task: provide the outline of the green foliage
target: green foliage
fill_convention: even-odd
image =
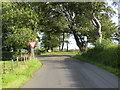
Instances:
[[[2,54],[2,60],[9,60],[14,59],[19,55],[18,52],[11,52],[3,51]]]
[[[36,39],[37,34],[32,31],[32,30],[26,28],[22,28],[20,29],[14,29],[12,30],[12,34],[8,34],[5,38],[5,40],[3,40],[3,43],[6,45],[10,46],[12,44],[14,47],[19,48],[27,47],[28,45],[28,41],[31,41]]]
[[[36,55],[38,55],[42,52],[41,51],[40,49],[36,49],[35,52]]]
[[[59,46],[60,41],[59,40],[59,35],[57,35],[54,33],[44,33],[44,34],[42,38],[42,43],[43,47],[47,50],[52,49]]]
[[[110,41],[111,40],[102,40],[101,46],[98,42],[95,43],[96,47],[87,51],[87,53],[85,53],[82,55],[92,59],[93,60],[100,63],[113,67],[118,67],[120,65],[119,60],[119,55],[118,55],[120,51],[118,48],[118,45],[112,45]]]
[[[112,44],[111,40],[109,39],[102,39],[102,41],[103,42],[99,43],[99,40],[95,40],[97,41],[94,43],[96,51],[97,50],[104,50],[111,46]]]
[[[111,16],[115,14],[115,11],[109,6],[104,2],[58,2],[60,3],[54,2],[47,3],[45,2],[41,2],[37,3],[33,2],[3,2],[2,5],[2,14],[3,28],[2,26],[3,32],[3,39],[2,37],[3,43],[3,51],[8,51],[9,53],[12,49],[15,54],[18,53],[17,51],[23,48],[26,48],[29,52],[29,46],[27,42],[30,41],[36,40],[37,36],[38,37],[37,33],[41,34],[42,31],[44,34],[41,40],[42,40],[42,44],[44,48],[48,49],[52,49],[56,47],[59,47],[63,42],[63,45],[65,41],[61,38],[62,33],[65,33],[69,35],[72,34],[78,38],[78,40],[76,40],[77,44],[81,50],[85,48],[86,46],[83,36],[87,36],[88,40],[88,42],[94,42],[96,39],[96,28],[93,24],[92,19],[93,21],[93,17],[92,14],[95,13],[96,19],[97,17],[102,26],[102,30],[103,38],[110,38],[113,34],[117,33],[116,27],[114,23],[110,20]],[[75,31],[75,33],[72,32]]]
[[[7,52],[3,51],[2,54],[2,58],[3,60],[7,60],[12,59],[13,53],[11,52]]]
[[[109,38],[115,36],[115,34],[119,33],[118,32],[118,27],[115,23],[114,24],[110,18],[105,18],[105,16],[101,16],[101,20],[102,30],[102,37],[106,39],[107,38]]]
[[[36,40],[37,34],[38,24],[36,23],[40,21],[38,21],[38,16],[36,12],[31,8],[31,6],[32,8],[31,3],[27,2],[3,2],[2,5],[2,21],[3,25],[2,29],[3,29],[2,31],[3,35],[2,42],[3,46],[2,49],[4,53],[3,53],[3,57],[9,59],[14,58],[19,54],[20,54],[19,50],[23,48],[25,48],[29,51],[30,48],[29,47],[28,41],[31,41]],[[12,50],[12,54],[11,52]],[[9,55],[6,55],[7,54]]]

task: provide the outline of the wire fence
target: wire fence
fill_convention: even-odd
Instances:
[[[28,55],[22,55],[20,56],[19,56],[14,59],[6,61],[1,61],[0,65],[1,64],[2,64],[1,67],[2,65],[2,70],[0,74],[5,74],[15,71],[13,70],[21,65],[25,65],[28,60],[32,58]]]

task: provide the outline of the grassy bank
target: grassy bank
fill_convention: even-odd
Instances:
[[[114,66],[117,66],[118,62],[116,63],[116,62],[114,63],[114,60],[118,59],[117,57],[113,56],[112,55],[108,57],[106,56],[104,60],[106,59],[106,61],[103,62],[101,59],[97,59],[95,58],[96,56],[94,55],[93,56],[90,56],[88,57],[87,55],[75,55],[75,56],[71,56],[72,58],[78,59],[93,64],[112,73],[115,74],[115,75],[120,77],[120,68],[117,67],[114,67]],[[111,65],[112,62],[111,62],[112,60],[110,59],[111,61],[109,61],[109,58],[111,57],[113,59],[113,63],[114,65]],[[106,54],[103,54],[103,57],[104,57],[104,55],[109,54],[106,52]],[[108,63],[107,64],[105,63],[103,63],[108,61]],[[109,66],[109,62],[111,62]],[[94,57],[93,59],[92,57]],[[99,58],[99,57],[96,57]],[[113,53],[113,52],[112,53]],[[95,56],[95,57],[94,57]],[[101,61],[100,61],[101,60]],[[116,65],[115,65],[116,64]]]
[[[95,43],[96,47],[87,51],[88,52],[81,55],[84,57],[88,57],[86,58],[91,59],[92,62],[95,62],[102,65],[100,66],[102,67],[118,76],[120,76],[120,45],[116,45],[112,44],[110,40],[108,38],[107,40],[103,39],[101,44],[100,44],[97,42]]]
[[[111,45],[111,46],[104,48],[100,49],[102,48],[95,48],[88,50],[88,52],[82,55],[89,58],[90,58],[95,61],[101,63],[102,63],[109,66],[114,67],[118,67],[119,66],[120,68],[120,59],[119,61],[120,55],[119,56],[120,52],[120,48],[119,50],[118,45]]]
[[[42,53],[39,55],[57,55],[70,54],[78,54],[80,52],[45,52],[47,53]]]
[[[6,74],[4,74],[2,76],[2,88],[18,88],[32,77],[33,73],[43,64],[41,62],[36,59],[38,58],[33,58],[35,59],[29,60],[25,63],[21,62],[19,62],[20,65],[14,69],[15,70],[10,72]],[[11,61],[6,61],[7,64],[8,62],[8,67],[10,62]]]
[[[2,74],[0,73],[0,90],[1,90],[2,86]],[[2,63],[0,61],[0,72],[3,72],[2,71]]]

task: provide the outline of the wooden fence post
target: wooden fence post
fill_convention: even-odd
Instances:
[[[19,61],[18,63],[19,57],[17,57],[17,66],[19,66]]]
[[[25,54],[23,58],[24,58],[24,64],[25,62]]]
[[[27,62],[27,54],[25,57],[25,58]]]
[[[27,61],[26,56],[25,54],[25,61]]]
[[[21,53],[21,60],[22,62],[22,57],[23,57]]]
[[[6,69],[5,60],[4,62],[3,66],[4,64],[3,69],[3,74],[7,73],[6,72]]]
[[[14,68],[14,62],[12,58],[11,63],[11,69],[13,72]]]

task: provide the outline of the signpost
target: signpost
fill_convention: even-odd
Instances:
[[[28,43],[30,44],[31,48],[31,56],[34,57],[34,48],[36,44],[36,41],[29,41]]]

